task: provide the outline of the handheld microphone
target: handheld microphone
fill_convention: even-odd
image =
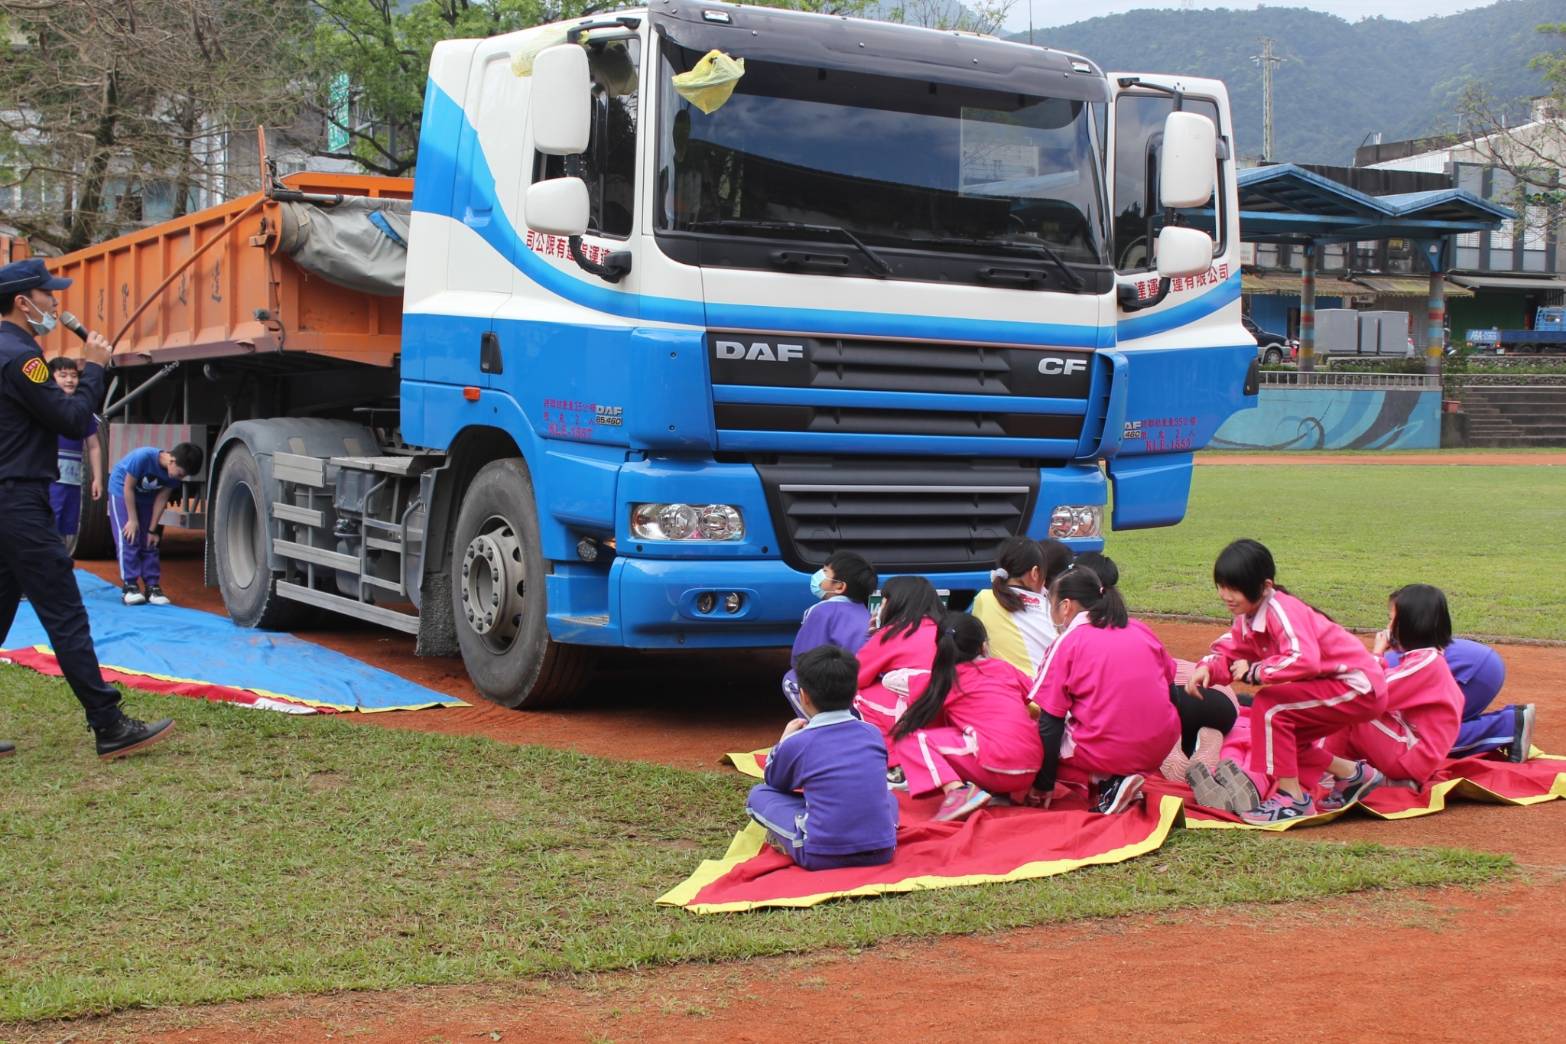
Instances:
[[[66,311],[60,313],[59,318],[61,325],[72,332],[84,342],[89,338],[89,332],[73,313]]]

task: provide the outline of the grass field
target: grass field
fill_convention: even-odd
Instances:
[[[891,937],[979,931],[1127,913],[1304,899],[1354,890],[1442,884],[1474,885],[1510,876],[1511,862],[1499,856],[1179,830],[1155,856],[1041,881],[905,895],[819,908],[706,918],[653,906],[654,898],[722,848],[741,822],[745,781],[731,773],[694,773],[467,738],[357,727],[327,718],[302,718],[137,694],[134,710],[179,713],[179,733],[154,753],[107,766],[94,760],[74,702],[60,682],[0,666],[0,732],[24,742],[23,754],[0,765],[0,881],[5,883],[0,909],[0,1022],[61,1017],[125,1008],[347,989],[480,981],[871,944]]]
[[[1358,466],[1257,464],[1196,468],[1187,519],[1175,528],[1109,534],[1106,548],[1122,570],[1121,586],[1134,611],[1223,615],[1211,581],[1212,560],[1228,541],[1245,535],[1263,541],[1277,560],[1280,582],[1347,625],[1368,629],[1386,626],[1386,595],[1406,582],[1430,582],[1446,590],[1459,633],[1566,640],[1566,476],[1560,469],[1524,466]]]

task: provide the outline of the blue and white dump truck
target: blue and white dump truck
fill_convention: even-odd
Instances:
[[[1086,57],[973,35],[779,10],[677,0],[500,36],[438,44],[432,58],[411,204],[345,197],[398,195],[288,179],[218,214],[260,261],[214,271],[204,255],[131,327],[113,421],[205,440],[212,463],[181,517],[207,527],[208,574],[241,624],[290,627],[302,608],[326,609],[416,633],[423,653],[460,653],[479,690],[501,704],[534,708],[577,693],[597,648],[710,649],[788,645],[810,599],[807,577],[837,548],[862,552],[883,574],[920,573],[958,597],[986,586],[997,544],[1018,533],[1101,547],[1106,503],[1116,530],[1172,525],[1186,512],[1193,456],[1232,412],[1255,404],[1256,348],[1242,326],[1233,125],[1222,83],[1170,75],[1105,73]],[[327,334],[329,287],[372,282],[390,244],[406,244],[398,335],[384,296],[355,318],[369,348]],[[167,318],[250,287],[265,299],[247,333],[203,334],[200,317]],[[113,282],[111,256],[97,290],[85,269],[79,311],[133,305],[153,288]],[[353,237],[370,223],[386,234],[371,250]]]

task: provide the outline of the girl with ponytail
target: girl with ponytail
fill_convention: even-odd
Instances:
[[[1123,812],[1139,796],[1146,775],[1156,771],[1181,734],[1180,721],[1168,696],[1175,672],[1174,660],[1150,629],[1130,617],[1118,590],[1085,566],[1070,565],[1050,588],[1055,623],[1063,628],[1030,692],[1030,700],[1041,709],[1038,724],[1044,759],[1027,802],[1047,806],[1058,778],[1097,785],[1096,812]]]
[[[1044,593],[1050,582],[1072,561],[1073,551],[1063,543],[1053,539],[1037,542],[1024,536],[1007,539],[998,550],[996,566],[991,572],[991,588],[978,593],[969,611],[982,622],[989,636],[991,655],[1004,660],[1031,677],[1036,674],[1057,634]]]
[[[985,625],[972,615],[952,613],[940,622],[936,652],[925,689],[896,722],[892,732],[893,759],[902,766],[910,794],[915,797],[944,791],[945,797],[935,819],[943,821],[962,819],[990,802],[995,794],[1022,796],[1042,763],[1040,736],[1027,708],[1030,678],[1002,659],[989,657]]]
[[[891,578],[883,587],[883,599],[876,627],[858,653],[858,693],[852,707],[861,718],[879,728],[890,749],[892,728],[907,708],[922,693],[935,658],[939,623],[945,612],[935,588],[922,577],[900,576]]]

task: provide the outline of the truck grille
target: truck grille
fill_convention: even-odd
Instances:
[[[905,571],[946,571],[992,565],[999,543],[1023,530],[1038,492],[1039,468],[1036,462],[961,461],[939,464],[880,461],[835,462],[815,459],[789,459],[756,463],[782,545],[783,559],[796,569],[814,572],[838,549],[860,553],[884,575]]]
[[[712,332],[708,336],[709,363],[714,387],[714,421],[719,433],[795,432],[816,435],[927,435],[990,438],[1048,439],[1074,443],[1081,437],[1093,387],[1094,355],[1089,351],[1052,348],[886,341]],[[920,396],[993,396],[994,406],[934,400],[928,405],[914,398]],[[1047,412],[1017,409],[1018,400],[1054,399]],[[1040,456],[1059,454],[1061,446],[1041,448]],[[797,389],[797,396],[781,393],[781,389]]]

